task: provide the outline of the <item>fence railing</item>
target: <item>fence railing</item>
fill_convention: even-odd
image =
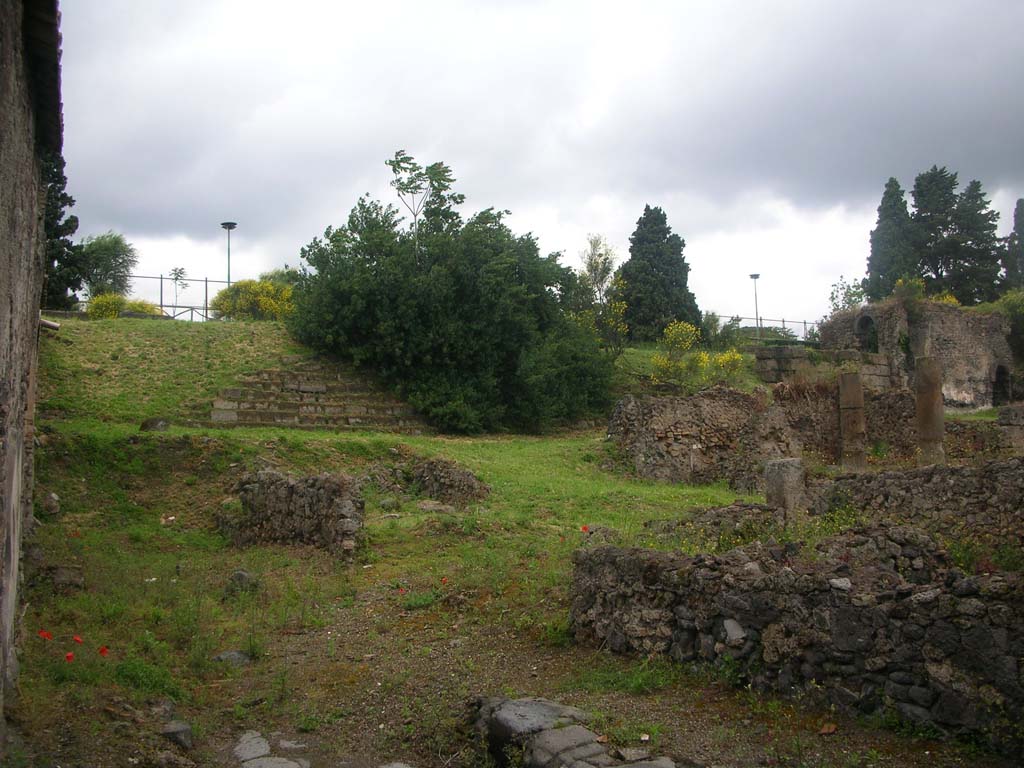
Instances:
[[[172,318],[196,322],[216,319],[210,307],[210,303],[221,287],[229,285],[228,281],[219,279],[185,277],[183,281],[176,282],[168,275],[131,275],[132,286],[131,297],[144,299],[158,306],[163,314]],[[744,336],[753,340],[781,338],[777,329],[782,329],[782,338],[790,331],[797,340],[806,340],[809,332],[817,328],[818,323],[814,321],[788,319],[758,318],[716,313],[724,323],[737,318],[741,324],[750,323],[742,328]]]

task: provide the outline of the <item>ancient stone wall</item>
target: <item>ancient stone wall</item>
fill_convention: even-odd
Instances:
[[[843,475],[819,490],[816,506],[819,511],[837,505],[845,505],[864,513],[869,519],[917,526],[948,538],[987,541],[1024,548],[1024,458],[1011,458],[972,466],[952,467],[932,466],[908,470]]]
[[[358,535],[363,525],[364,504],[357,481],[344,475],[322,475],[310,477],[296,477],[269,470],[244,475],[237,485],[242,508],[238,515],[224,514],[219,521],[220,526],[240,545],[258,542],[279,542],[312,544],[339,555],[351,556],[356,548]]]
[[[847,367],[860,373],[864,389],[876,391],[885,391],[903,386],[904,380],[891,369],[891,359],[886,355],[864,352],[853,349],[836,349],[817,350],[799,346],[758,346],[750,349],[755,358],[755,372],[762,381],[773,384],[785,381],[792,381],[813,376],[813,366],[823,363]]]
[[[893,380],[913,387],[914,358],[925,356],[939,359],[943,369],[943,396],[947,404],[974,407],[990,406],[994,404],[995,385],[1000,367],[1007,375],[1012,368],[1012,353],[1008,345],[1009,324],[1001,314],[968,311],[955,306],[924,300],[905,305],[893,299],[859,308],[836,313],[820,326],[822,348],[826,350],[854,350],[879,353],[890,360]]]
[[[32,410],[39,309],[43,277],[42,215],[45,191],[40,176],[39,151],[60,151],[59,62],[56,3],[37,2],[26,8],[20,0],[0,0],[0,540],[0,670],[0,730],[5,691],[10,695],[17,671],[14,638],[22,527],[31,510],[32,462]]]
[[[953,568],[932,538],[917,528],[877,527],[848,532],[822,543],[810,557],[793,545],[768,547],[755,543],[720,556],[684,556],[657,551],[603,547],[576,552],[571,590],[571,628],[577,640],[624,653],[667,654],[679,661],[699,660],[723,665],[759,689],[785,693],[801,690],[823,691],[831,702],[848,711],[869,712],[888,710],[910,723],[931,725],[945,732],[966,735],[984,734],[1000,748],[1020,757],[1024,691],[1020,660],[1024,655],[1024,583],[1019,573],[965,577]]]

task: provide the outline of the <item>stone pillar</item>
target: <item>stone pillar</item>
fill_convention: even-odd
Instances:
[[[862,382],[859,372],[842,373],[839,378],[839,406],[841,449],[841,463],[844,470],[854,472],[866,469],[866,428]]]
[[[932,357],[916,357],[915,364],[916,421],[919,451],[918,466],[945,465],[944,440],[944,408],[942,390],[942,368],[939,360]]]
[[[767,461],[765,467],[765,490],[767,504],[784,510],[788,518],[789,513],[797,509],[803,504],[805,487],[805,473],[802,461],[799,457]]]

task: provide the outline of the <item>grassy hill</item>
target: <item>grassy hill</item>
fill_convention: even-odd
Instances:
[[[600,430],[543,437],[505,436],[462,438],[238,428],[230,431],[175,426],[168,433],[139,433],[138,421],[151,415],[185,416],[237,376],[302,352],[277,325],[264,323],[195,324],[113,319],[101,322],[69,322],[43,343],[36,514],[42,523],[29,545],[20,702],[13,714],[29,737],[23,765],[123,765],[126,754],[149,766],[163,748],[151,704],[168,696],[198,735],[192,758],[201,765],[238,765],[225,756],[240,730],[277,731],[304,742],[324,766],[343,756],[405,761],[423,768],[479,765],[460,721],[468,697],[503,693],[546,696],[595,711],[597,726],[619,745],[638,746],[641,733],[651,735],[659,750],[730,765],[774,755],[778,765],[959,765],[959,748],[912,741],[843,718],[837,735],[819,740],[822,712],[738,692],[707,670],[621,657],[572,644],[566,628],[573,551],[603,542],[714,551],[717,541],[653,538],[645,522],[686,516],[693,507],[726,504],[738,496],[724,486],[690,487],[637,480],[623,471]],[[267,466],[300,473],[338,472],[375,477],[409,453],[455,459],[493,487],[489,498],[459,511],[420,509],[418,497],[366,483],[366,541],[355,564],[345,564],[314,548],[288,545],[233,546],[215,529],[216,514],[237,504],[230,489],[244,471]],[[262,587],[255,594],[227,597],[224,586],[239,567],[256,574]],[[210,660],[227,649],[247,649],[257,660],[237,670]],[[59,586],[52,577],[60,567],[81,573],[83,588]],[[801,763],[811,741],[819,762]],[[47,500],[52,492],[60,497],[59,512]],[[999,765],[980,757],[972,765]]]

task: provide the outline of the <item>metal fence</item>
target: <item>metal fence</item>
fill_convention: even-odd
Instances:
[[[210,303],[219,291],[230,284],[225,280],[205,278],[184,278],[184,285],[177,283],[168,275],[131,275],[132,287],[131,294],[132,298],[147,300],[158,306],[164,316],[189,321],[204,321],[217,319],[210,308]],[[805,342],[818,325],[816,321],[748,317],[716,313],[723,323],[738,319],[743,327],[743,335],[752,340],[787,339],[791,333],[794,340]]]

